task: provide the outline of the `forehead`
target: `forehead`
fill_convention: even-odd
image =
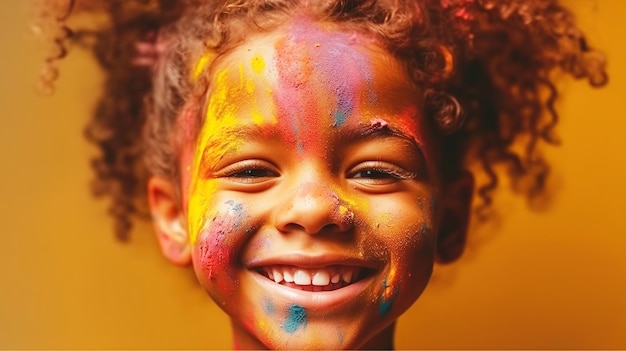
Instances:
[[[227,153],[234,152],[251,139],[278,140],[283,144],[296,145],[300,158],[323,154],[361,131],[384,129],[405,137],[419,148],[431,172],[437,172],[440,149],[432,127],[424,117],[421,88],[413,83],[403,64],[377,43],[361,33],[348,32],[340,28],[314,23],[291,23],[269,32],[254,35],[228,52],[216,58],[209,70],[209,90],[201,128],[194,147],[197,157],[194,162],[197,167],[202,163],[211,168]],[[430,179],[438,179],[435,173]]]
[[[407,105],[421,105],[421,94],[406,72],[402,63],[394,58],[368,35],[352,31],[344,31],[336,25],[304,21],[288,23],[269,33],[257,34],[217,59],[211,70],[211,93],[219,90],[231,99],[239,99],[242,108],[254,100],[263,100],[271,90],[274,101],[287,106],[302,105],[302,95],[322,95],[326,101],[338,110],[337,123],[341,123],[353,110],[355,104],[366,105],[380,114],[385,112],[402,113]]]

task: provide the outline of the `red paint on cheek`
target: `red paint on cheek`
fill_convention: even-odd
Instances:
[[[216,218],[207,228],[202,230],[200,234],[201,241],[200,246],[200,265],[203,272],[208,279],[214,279],[217,272],[226,272],[231,262],[231,251],[232,247],[228,243],[229,239],[227,236],[234,231],[235,223],[234,217],[227,216],[224,218]]]

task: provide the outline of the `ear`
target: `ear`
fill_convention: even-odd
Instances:
[[[447,183],[442,193],[439,211],[440,211],[436,251],[436,258],[438,263],[449,263],[459,258],[463,252],[465,247],[469,223],[474,185],[474,179],[471,173],[464,171],[460,176],[451,182]]]
[[[166,178],[157,176],[152,176],[148,182],[148,201],[158,241],[163,255],[171,262],[178,265],[188,265],[191,261],[191,245],[190,245],[184,219],[184,214],[181,210],[177,201],[175,184],[170,180]]]

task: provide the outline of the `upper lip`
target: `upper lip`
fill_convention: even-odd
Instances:
[[[321,268],[336,265],[360,267],[372,269],[377,269],[380,265],[379,263],[366,260],[356,257],[337,254],[328,254],[310,255],[299,253],[290,253],[270,257],[253,259],[245,264],[248,269],[253,269],[266,266],[279,265],[284,265],[310,269]]]

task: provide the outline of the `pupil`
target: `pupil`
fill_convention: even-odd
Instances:
[[[365,172],[365,176],[369,178],[382,178],[387,176],[387,174],[381,171],[373,170],[368,170],[366,171]]]

